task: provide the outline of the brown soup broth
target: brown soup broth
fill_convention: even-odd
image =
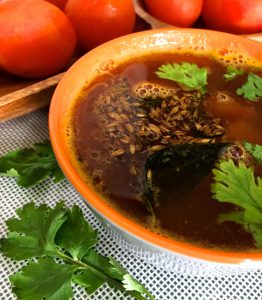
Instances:
[[[158,78],[155,73],[159,66],[166,63],[183,62],[190,62],[208,68],[208,93],[200,105],[213,119],[217,118],[226,131],[222,136],[215,137],[216,141],[248,141],[252,143],[262,144],[262,103],[247,101],[236,95],[236,89],[246,81],[247,75],[242,75],[231,81],[225,82],[223,76],[226,72],[226,66],[214,58],[205,56],[196,56],[186,53],[177,55],[165,54],[143,57],[133,62],[129,62],[120,66],[109,75],[97,79],[90,88],[84,90],[74,109],[73,127],[75,135],[74,144],[81,167],[86,174],[86,180],[92,180],[94,187],[108,202],[126,215],[142,225],[163,235],[182,240],[206,247],[246,251],[254,248],[254,242],[251,236],[244,231],[241,226],[231,222],[217,223],[217,218],[220,213],[232,212],[234,205],[219,202],[213,199],[210,190],[212,179],[211,173],[200,181],[190,192],[180,198],[173,195],[179,194],[179,185],[167,185],[165,190],[159,190],[158,201],[155,211],[158,222],[152,226],[150,215],[141,197],[141,176],[146,159],[150,152],[152,147],[158,147],[157,137],[158,129],[154,127],[154,120],[150,120],[151,124],[150,141],[147,135],[139,135],[148,124],[147,120],[149,111],[152,119],[152,108],[141,110],[139,99],[134,99],[128,104],[126,100],[130,95],[130,91],[141,82],[149,82],[153,85],[163,86],[163,96],[166,89],[179,88],[175,82]],[[261,75],[259,71],[247,66],[241,66],[244,70]],[[162,147],[168,146],[168,132],[165,136]],[[178,90],[178,98],[185,95]]]

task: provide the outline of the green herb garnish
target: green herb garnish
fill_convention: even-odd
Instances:
[[[219,217],[219,222],[232,221],[241,224],[247,232],[251,233],[258,248],[262,248],[262,178],[258,177],[255,177],[253,169],[246,167],[244,162],[240,161],[238,167],[231,159],[227,161],[221,161],[217,164],[217,168],[213,170],[215,182],[211,187],[213,194],[213,198],[221,202],[231,203],[241,208],[241,211],[236,211],[226,214],[221,214]]]
[[[158,77],[171,80],[177,82],[183,89],[188,90],[195,90],[199,91],[203,94],[207,93],[206,92],[207,78],[207,68],[199,68],[196,64],[186,63],[185,62],[180,64],[175,63],[173,64],[167,64],[161,65],[158,69],[156,73]]]
[[[241,87],[237,89],[237,95],[243,95],[243,97],[249,100],[253,100],[251,101],[258,100],[261,96],[262,98],[262,78],[252,73],[250,74],[248,74],[248,79],[246,83]]]
[[[52,300],[58,299],[67,300],[73,296],[72,287],[72,283],[78,284],[85,288],[86,292],[90,294],[96,291],[99,287],[105,283],[139,300],[154,299],[150,292],[140,283],[130,275],[127,272],[117,261],[112,258],[107,258],[99,254],[93,249],[97,241],[97,233],[85,220],[79,207],[73,206],[71,210],[65,208],[63,202],[59,202],[53,209],[44,204],[37,207],[33,203],[29,203],[17,210],[18,218],[12,218],[6,221],[9,231],[7,237],[0,240],[0,249],[6,256],[16,260],[30,259],[29,263],[18,272],[10,277],[13,291],[19,299],[24,300]]]
[[[262,164],[262,146],[257,144],[253,144],[246,142],[243,143],[243,144],[247,151],[252,154],[252,155],[259,164]]]
[[[58,182],[65,178],[60,169],[54,154],[52,148],[50,141],[46,140],[45,142],[39,143],[34,144],[32,148],[27,148],[15,150],[8,153],[0,158],[0,175],[11,176],[19,177],[16,179],[19,186],[29,187],[36,184],[40,182],[49,176],[53,177],[55,182]]]
[[[243,75],[244,74],[244,70],[236,69],[236,68],[232,66],[228,66],[227,69],[227,73],[225,74],[224,75],[225,80],[228,81],[232,80],[236,77],[240,75]]]

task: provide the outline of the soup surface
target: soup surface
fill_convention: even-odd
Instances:
[[[242,65],[235,66],[244,70],[244,74],[239,74],[232,80],[225,80],[224,74],[228,72],[226,64],[210,56],[198,56],[185,53],[183,54],[162,54],[144,57],[122,65],[106,76],[97,79],[92,86],[83,91],[74,108],[73,128],[74,132],[73,146],[77,154],[79,165],[86,175],[86,181],[92,181],[94,187],[110,204],[143,226],[162,235],[210,248],[231,249],[243,251],[255,249],[253,237],[243,229],[243,226],[233,222],[218,222],[219,215],[239,209],[232,204],[219,202],[212,198],[211,185],[214,180],[212,170],[219,158],[225,154],[227,149],[231,146],[231,154],[243,155],[243,150],[239,144],[244,141],[262,145],[262,101],[249,101],[236,94],[236,90],[246,82],[247,74],[251,72],[261,76],[261,71],[254,68]],[[199,68],[207,68],[207,92],[202,94],[200,90],[189,90],[176,82],[158,77],[155,72],[162,64],[185,63],[195,63]],[[163,165],[167,152],[172,163]],[[255,170],[257,177],[262,175],[261,168],[257,166]]]

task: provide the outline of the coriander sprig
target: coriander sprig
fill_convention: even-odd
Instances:
[[[218,220],[219,222],[230,221],[240,224],[252,235],[258,248],[262,248],[262,178],[255,176],[253,168],[247,167],[243,161],[239,161],[237,166],[231,158],[230,160],[218,162],[215,169],[213,170],[214,178],[214,182],[211,187],[213,198],[221,202],[225,202],[235,204],[239,209],[230,213],[220,215]],[[262,151],[262,148],[254,147],[250,144],[248,144],[248,148],[256,149],[256,155],[258,155],[257,151]],[[252,153],[251,149],[249,153]]]
[[[261,101],[262,97],[262,78],[252,73],[251,72],[248,76],[247,82],[237,89],[237,95],[243,95],[243,97],[249,100],[254,101],[260,99]]]
[[[10,176],[17,177],[17,181],[18,185],[25,187],[29,187],[38,183],[45,179],[49,176],[53,177],[54,181],[56,183],[65,178],[60,168],[53,152],[51,144],[49,140],[42,141],[44,142],[34,144],[33,147],[14,150],[6,154],[0,158],[0,175]]]
[[[188,90],[194,90],[199,91],[203,94],[207,93],[206,92],[207,78],[207,68],[201,68],[194,64],[184,62],[180,64],[177,63],[161,65],[158,69],[156,73],[158,77],[171,80],[177,82],[183,89]]]
[[[244,70],[235,68],[236,67],[231,66],[227,66],[226,72],[227,71],[224,75],[224,79],[227,81],[233,80],[235,78],[240,75],[243,75],[244,74]]]
[[[248,142],[243,142],[243,145],[250,154],[252,154],[252,155],[258,164],[262,164],[262,146],[257,144],[253,144]]]
[[[121,291],[130,295],[139,300],[154,299],[151,293],[139,282],[134,278],[112,257],[106,258],[95,251],[94,247],[97,242],[97,233],[84,218],[81,210],[78,206],[74,206],[70,209],[65,208],[63,202],[59,202],[53,209],[44,204],[36,207],[34,203],[29,203],[17,210],[18,218],[12,218],[6,221],[9,231],[7,237],[0,240],[0,250],[8,257],[18,260],[30,259],[29,264],[25,266],[17,273],[10,277],[13,291],[19,299],[24,300],[51,300],[60,299],[67,300],[71,298],[73,294],[71,284],[75,283],[84,287],[87,293],[90,294],[94,292],[105,283]]]

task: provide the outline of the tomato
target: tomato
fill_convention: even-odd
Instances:
[[[80,46],[85,50],[91,49],[107,41],[132,32],[135,24],[135,14],[132,0],[68,0],[65,11],[75,28]]]
[[[202,14],[203,19],[205,23],[208,28],[213,29],[234,33],[241,34],[255,33],[256,32],[262,31],[262,0],[204,0]]]
[[[0,66],[5,70],[14,74],[26,77],[38,77],[47,76],[56,73],[65,67],[73,55],[76,43],[76,36],[73,28],[70,22],[64,13],[57,7],[43,0],[7,0],[0,3],[0,28],[1,33],[0,44]]]
[[[182,27],[189,27],[193,25],[200,15],[202,7],[203,0],[145,0],[146,7],[149,13],[156,18],[162,21],[175,26]]]
[[[64,9],[67,2],[67,0],[44,0],[51,3],[58,7],[62,10]]]

